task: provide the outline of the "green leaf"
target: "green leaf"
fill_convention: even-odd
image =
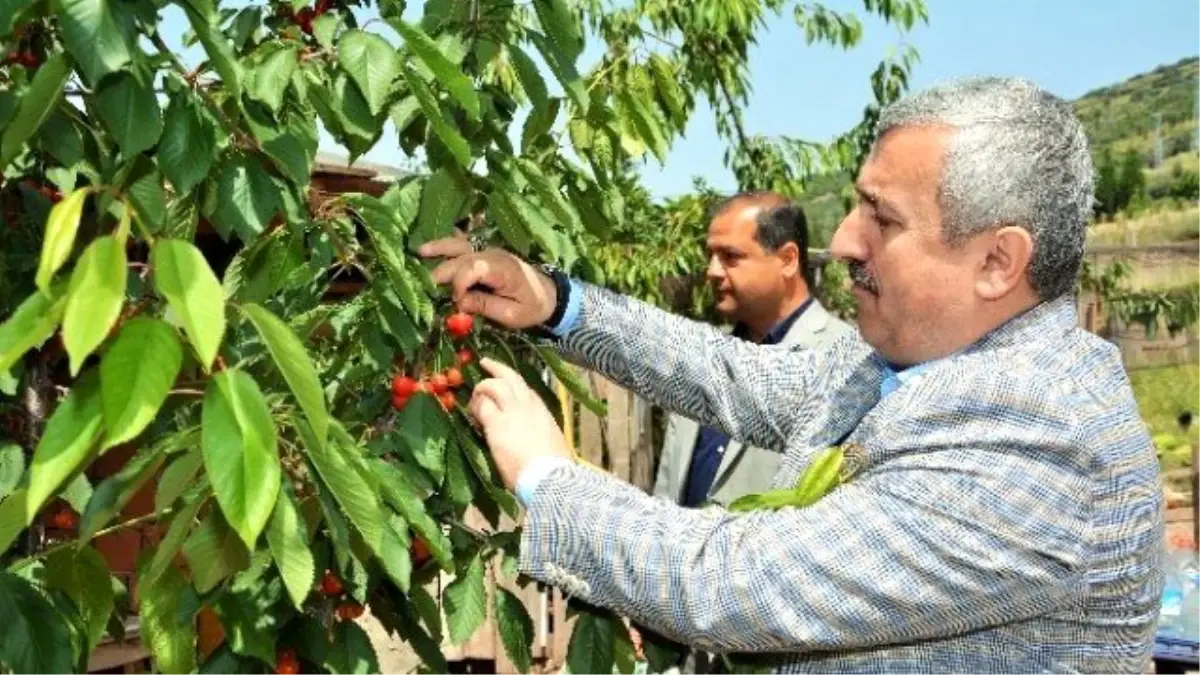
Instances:
[[[267,529],[267,542],[293,604],[299,611],[312,588],[316,571],[312,552],[309,547],[306,536],[307,526],[302,520],[290,494],[286,489],[282,488]]]
[[[77,375],[86,359],[104,340],[119,317],[126,290],[127,262],[124,246],[112,236],[106,235],[95,239],[84,251],[71,276],[69,294],[62,324],[62,339],[69,358],[71,376]]]
[[[434,397],[425,393],[415,394],[402,411],[396,424],[400,436],[412,452],[418,464],[432,475],[436,484],[441,484],[445,475],[446,453],[449,431],[445,415]]]
[[[651,54],[649,61],[650,70],[653,78],[655,90],[665,105],[677,127],[681,128],[686,123],[688,115],[685,95],[680,85],[680,79],[675,67],[669,60],[659,54]]]
[[[379,558],[384,570],[393,583],[405,593],[409,591],[411,583],[412,561],[409,549],[408,526],[404,519],[395,514],[388,514],[388,521],[383,530],[382,552]]]
[[[351,153],[351,161],[364,154],[377,142],[381,134],[383,122],[386,117],[373,115],[366,99],[345,73],[339,72],[334,80],[333,86],[327,95],[331,96],[331,106],[344,133],[344,140]]]
[[[498,632],[506,653],[518,672],[530,672],[532,665],[533,624],[522,602],[508,590],[497,586],[494,603]]]
[[[166,457],[158,445],[142,447],[117,473],[103,480],[95,489],[80,518],[79,533],[80,541],[89,541],[97,531],[110,522],[117,514],[121,512],[142,486],[165,462]]]
[[[462,451],[455,444],[451,444],[446,448],[445,455],[446,464],[445,471],[445,494],[451,504],[460,507],[465,507],[471,503],[473,495],[470,479]]]
[[[559,52],[569,61],[573,63],[582,53],[584,46],[584,38],[574,15],[565,0],[532,0],[540,24],[546,35]]]
[[[433,93],[422,79],[411,68],[404,66],[402,72],[411,92],[418,102],[434,132],[461,167],[468,169],[473,164],[470,145],[445,114]]]
[[[555,261],[560,261],[565,257],[562,242],[551,220],[540,206],[519,193],[514,192],[506,195],[506,199],[512,204],[514,211],[532,237],[547,254]]]
[[[4,499],[16,488],[25,472],[25,460],[24,453],[21,447],[15,444],[7,443],[0,446],[0,499]]]
[[[346,457],[345,450],[332,432],[329,441],[323,442],[316,438],[311,428],[301,420],[295,420],[297,429],[300,433],[312,462],[321,478],[329,488],[338,504],[372,551],[377,552],[382,549],[382,509],[376,494]]]
[[[125,158],[131,158],[152,147],[159,141],[163,127],[161,111],[152,86],[144,77],[130,72],[121,72],[106,80],[97,93],[95,100],[98,115],[113,135]]]
[[[214,222],[227,230],[235,230],[243,241],[250,242],[260,234],[281,209],[277,188],[258,160],[242,155],[238,155],[224,163],[217,181],[216,191],[217,208],[212,215]]]
[[[597,415],[602,416],[606,414],[606,407],[605,403],[594,398],[588,386],[574,369],[562,361],[558,354],[550,349],[538,346],[537,351],[540,357],[552,371],[555,377],[564,384],[573,397]]]
[[[227,634],[230,646],[234,652],[246,656],[252,656],[268,663],[273,663],[276,656],[277,637],[290,612],[280,602],[283,596],[283,585],[279,577],[270,572],[269,556],[259,552],[248,570],[235,576],[229,590],[215,603],[215,609]]]
[[[212,509],[183,545],[183,553],[193,574],[193,582],[197,591],[202,594],[208,593],[223,579],[236,572],[246,568],[249,564],[249,553],[237,534],[229,525],[218,510]],[[168,577],[175,568],[169,566],[159,581]],[[278,490],[278,481],[274,487]]]
[[[246,81],[246,93],[252,98],[265,104],[273,113],[277,113],[283,104],[283,98],[292,76],[299,63],[298,47],[287,45],[273,49],[256,64]]]
[[[105,448],[131,440],[149,425],[166,399],[180,371],[183,354],[181,345],[175,329],[163,321],[146,317],[136,317],[127,322],[120,331],[116,340],[103,356],[100,369],[106,433]]]
[[[180,509],[172,519],[165,535],[155,550],[152,559],[141,578],[142,583],[152,583],[158,579],[167,568],[171,566],[193,527],[199,511],[206,502],[206,498],[197,498],[186,506]]]
[[[321,46],[326,49],[332,49],[333,45],[333,40],[339,27],[342,22],[339,17],[331,13],[319,15],[312,21],[313,29],[313,35]]]
[[[300,340],[282,320],[261,306],[248,303],[240,308],[254,325],[308,418],[313,430],[319,439],[324,439],[328,428],[329,418],[319,379],[312,361]]]
[[[410,526],[427,544],[432,556],[445,571],[453,570],[453,561],[451,543],[442,531],[440,525],[429,516],[425,509],[423,498],[399,469],[386,461],[377,459],[371,463],[371,467],[379,478],[382,496],[404,519]]]
[[[168,213],[167,206],[167,197],[163,185],[162,175],[152,160],[144,156],[139,156],[125,190],[136,210],[137,215],[151,232],[158,232],[165,226]]]
[[[192,0],[182,4],[190,24],[213,65],[220,75],[223,87],[235,104],[241,99],[241,71],[232,48],[228,41],[215,26],[215,17],[211,11],[203,14],[197,11],[198,2]]]
[[[71,72],[71,67],[62,54],[55,54],[39,67],[30,84],[22,96],[12,119],[0,125],[4,128],[0,134],[0,173],[21,153],[23,147],[52,113],[60,100]]]
[[[189,673],[195,670],[197,630],[193,612],[187,611],[186,594],[189,585],[178,568],[168,567],[155,583],[139,586],[139,611],[141,643],[149,647],[157,672],[170,673]]]
[[[54,275],[66,261],[73,248],[85,200],[90,192],[91,188],[79,188],[53,206],[47,218],[40,259],[35,281],[38,288],[45,293],[50,293],[50,285]]]
[[[571,673],[612,673],[614,669],[614,656],[616,640],[614,622],[603,616],[599,616],[589,611],[579,613],[569,643],[567,654],[567,665]]]
[[[132,60],[132,52],[116,11],[114,0],[59,0],[56,5],[64,45],[84,72],[93,88],[108,74],[118,72]]]
[[[542,110],[546,108],[548,103],[548,94],[545,82],[532,59],[515,44],[509,44],[506,48],[520,84],[535,110]]]
[[[556,185],[543,173],[538,165],[531,160],[522,157],[515,159],[516,166],[534,189],[541,201],[549,206],[560,224],[576,231],[582,228],[582,222],[578,213],[570,204]]]
[[[7,372],[28,350],[39,347],[52,336],[65,310],[67,295],[62,291],[65,284],[51,290],[50,294],[36,291],[20,304],[14,312],[0,327],[0,372]]]
[[[246,119],[254,136],[260,143],[264,151],[289,180],[302,188],[311,181],[310,169],[317,149],[316,143],[310,141],[304,130],[300,128],[297,118],[290,113],[285,117],[287,124],[280,124],[270,119],[265,112],[256,104],[249,104],[246,109]]]
[[[411,232],[408,243],[409,250],[415,251],[423,244],[429,241],[448,236],[453,232],[454,224],[468,205],[469,195],[459,184],[451,173],[445,169],[439,169],[427,178],[422,193],[416,228]]]
[[[487,596],[485,584],[484,564],[481,556],[476,555],[454,580],[446,586],[443,592],[443,602],[448,628],[448,637],[452,645],[460,645],[472,636],[487,619]],[[572,671],[576,672],[608,672],[606,671]]]
[[[158,482],[155,498],[155,510],[160,511],[170,506],[190,487],[193,480],[203,465],[203,455],[200,447],[195,447],[172,462],[163,473]]]
[[[79,473],[60,491],[59,497],[63,499],[78,513],[82,513],[93,495],[93,489],[86,475]]]
[[[543,56],[551,70],[562,85],[566,94],[576,106],[580,116],[586,115],[589,109],[590,99],[582,77],[578,73],[574,64],[574,59],[569,57],[553,42],[544,35],[531,30],[528,35]]]
[[[217,154],[218,139],[216,123],[207,109],[200,105],[193,94],[185,90],[173,94],[166,110],[164,128],[157,152],[159,165],[178,193],[187,193],[207,176]]]
[[[514,204],[504,191],[496,190],[489,198],[489,222],[495,222],[504,240],[520,254],[527,257],[530,253],[533,242]]]
[[[18,22],[20,21],[22,13],[27,11],[31,7],[37,4],[36,0],[0,0],[0,37],[7,37]]]
[[[7,551],[12,544],[37,514],[37,510],[28,509],[25,489],[14,491],[7,498],[0,498],[0,553]]]
[[[395,49],[384,39],[378,35],[355,29],[346,32],[338,41],[337,50],[339,64],[353,80],[366,100],[372,115],[377,115],[383,110],[390,96],[393,84],[400,71]]]
[[[79,378],[48,420],[44,433],[35,450],[29,472],[29,483],[26,497],[28,524],[51,496],[55,495],[71,478],[83,468],[102,432],[102,407],[98,375],[94,369]]]
[[[64,591],[75,604],[88,631],[87,640],[89,652],[96,647],[103,634],[114,605],[114,590],[109,578],[108,564],[97,550],[89,546],[80,548],[69,548],[63,549],[50,556],[46,563],[46,581],[49,586]]]
[[[159,292],[167,301],[172,311],[180,317],[183,327],[194,347],[203,368],[208,371],[216,357],[225,331],[224,296],[220,283],[200,251],[191,242],[159,238],[152,249],[150,263],[153,269],[156,286]]]
[[[616,91],[616,97],[621,111],[631,120],[640,137],[651,149],[660,161],[665,161],[666,155],[669,148],[668,142],[657,119],[651,111],[645,97],[639,93],[635,93],[624,89]]]
[[[4,630],[0,631],[0,662],[16,673],[65,673],[76,672],[75,653],[69,625],[61,614],[26,579],[0,569],[0,615],[5,617]]]
[[[214,375],[205,394],[202,412],[202,447],[205,469],[211,481],[215,496],[227,521],[251,551],[271,515],[278,493],[282,473],[276,446],[276,428],[269,408],[258,385],[248,373],[234,369],[227,369]]]
[[[401,35],[410,51],[432,72],[439,83],[461,106],[472,121],[479,121],[481,112],[479,98],[474,84],[464,71],[448,59],[428,35],[419,28],[411,25],[401,19],[392,19],[387,22]],[[409,76],[410,85],[414,78]]]
[[[333,642],[329,647],[326,653],[325,667],[332,673],[363,674],[380,672],[377,656],[369,638],[363,629],[357,623],[346,621],[339,623],[335,629]]]

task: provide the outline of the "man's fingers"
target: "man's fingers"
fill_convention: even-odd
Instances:
[[[518,319],[520,314],[520,305],[511,299],[483,292],[473,291],[456,300],[458,309],[463,312],[481,316],[508,328],[519,327]]]
[[[483,357],[480,361],[480,366],[487,372],[505,383],[512,388],[514,392],[518,392],[522,391],[528,387],[523,377],[516,371],[510,367],[500,362],[488,357]]]
[[[472,253],[472,246],[468,238],[460,232],[457,236],[442,238],[425,243],[417,250],[422,257],[442,257],[453,258]]]
[[[486,429],[498,419],[502,412],[493,395],[481,392],[478,387],[473,391],[472,397],[468,404],[468,410],[475,419]]]

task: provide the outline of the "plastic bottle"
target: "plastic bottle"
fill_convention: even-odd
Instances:
[[[1180,566],[1180,573],[1183,580],[1184,593],[1182,599],[1181,613],[1177,625],[1178,631],[1181,638],[1191,641],[1200,641],[1200,616],[1200,557],[1195,549],[1182,551],[1187,555]]]
[[[1165,581],[1159,620],[1159,636],[1194,641],[1198,640],[1197,614],[1200,610],[1197,603],[1200,599],[1200,565],[1195,550],[1174,550],[1169,552],[1166,560]]]

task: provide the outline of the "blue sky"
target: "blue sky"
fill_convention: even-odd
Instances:
[[[903,36],[878,21],[864,19],[864,39],[851,51],[807,45],[789,14],[772,21],[750,56],[753,91],[745,116],[748,133],[781,134],[825,142],[854,124],[871,98],[869,76],[881,58],[903,39],[921,52],[910,87],[921,88],[946,78],[976,74],[1023,76],[1069,99],[1160,65],[1200,53],[1200,4],[1193,0],[927,0],[930,22]],[[661,166],[651,155],[642,172],[646,185],[657,198],[688,192],[697,174],[722,191],[736,188],[731,173],[722,165],[723,145],[716,135],[711,113],[705,107],[696,112],[683,138],[678,140]],[[381,140],[363,159],[386,164],[401,164],[404,159],[390,122]],[[824,0],[827,7],[861,13],[862,0]],[[593,38],[581,58],[581,66],[590,66],[600,55],[600,45]],[[410,0],[405,17],[419,18],[421,2]],[[322,150],[346,154],[323,133]],[[398,43],[390,29],[383,28],[389,39]],[[552,91],[557,84],[547,75]]]

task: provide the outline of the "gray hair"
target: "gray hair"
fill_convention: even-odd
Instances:
[[[951,244],[998,225],[1016,225],[1030,232],[1034,245],[1030,267],[1031,285],[1042,299],[1052,299],[1073,291],[1083,255],[1088,220],[1092,214],[1094,194],[1093,167],[1086,135],[1070,104],[1027,81],[1015,78],[977,77],[950,82],[904,98],[881,111],[875,138],[894,128],[915,125],[946,125],[955,129],[940,177],[939,200],[944,216],[944,235]]]

